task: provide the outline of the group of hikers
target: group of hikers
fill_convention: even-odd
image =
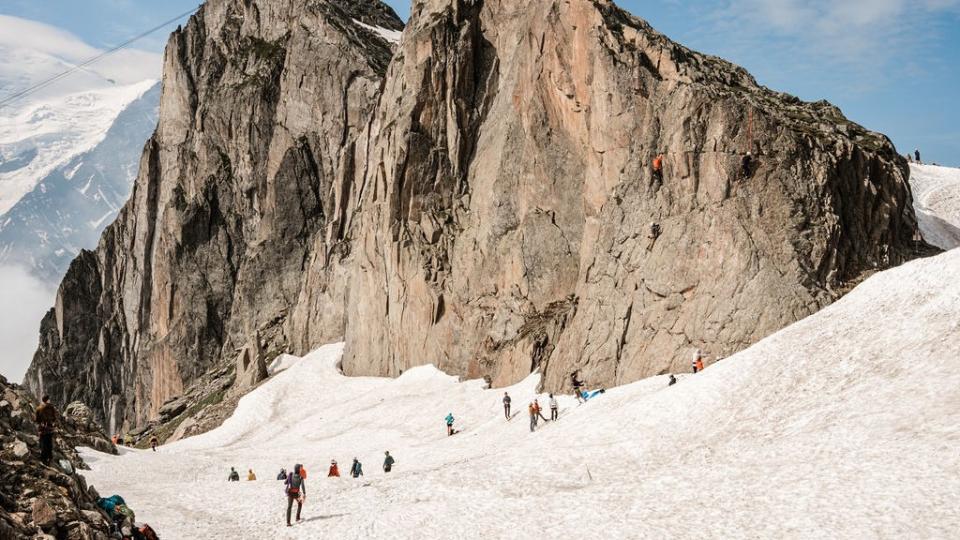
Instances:
[[[307,469],[301,464],[296,464],[291,473],[282,467],[275,480],[284,482],[284,493],[287,499],[286,520],[287,526],[292,526],[291,518],[293,503],[297,503],[296,522],[300,522],[302,510],[306,495],[305,481],[307,477]],[[362,465],[358,458],[354,457],[349,473],[351,477],[358,478],[364,475]],[[386,450],[382,466],[384,473],[390,473],[395,463],[394,457]],[[341,477],[337,460],[332,460],[328,472],[328,477]],[[233,466],[228,476],[228,481],[240,481],[239,474]],[[256,475],[253,470],[249,469],[247,481],[257,481]]]
[[[297,503],[296,522],[301,521],[301,513],[306,494],[305,480],[308,474],[302,464],[296,464],[291,473],[282,468],[277,476],[278,481],[284,481],[284,492],[287,498],[287,509],[286,513],[287,525],[291,527],[291,516],[293,504]],[[42,463],[49,465],[53,458],[53,439],[58,413],[51,403],[49,396],[43,395],[41,404],[36,409],[35,418],[38,429]],[[570,382],[578,403],[582,403],[606,391],[602,388],[594,391],[585,391],[585,385],[578,377],[578,372],[574,371],[570,376]],[[540,420],[549,421],[543,415],[539,401],[535,398],[528,404],[529,426],[531,432],[535,432]],[[691,364],[691,370],[695,374],[704,370],[704,357],[701,349],[696,349]],[[559,417],[559,404],[553,393],[548,393],[548,405],[550,409],[550,421],[557,421]],[[511,420],[512,397],[505,390],[502,400],[503,409],[506,420]],[[362,463],[354,457],[349,473],[354,479],[363,476]],[[382,468],[385,473],[390,473],[396,460],[386,450]],[[445,418],[448,436],[459,433],[454,427],[455,419],[451,411]],[[327,477],[341,477],[337,461],[332,459]],[[231,466],[228,481],[240,481],[240,476],[235,468]],[[257,481],[256,475],[252,469],[248,469],[247,481]],[[158,440],[155,435],[150,438],[151,447],[155,453]],[[668,386],[676,384],[677,380],[674,374],[670,374]],[[114,444],[120,444],[124,440],[118,435],[113,435]],[[721,361],[720,356],[714,361]]]

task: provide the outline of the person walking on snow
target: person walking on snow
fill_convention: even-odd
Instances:
[[[558,403],[556,399],[551,392],[549,395],[549,404],[551,412],[551,420],[554,421],[558,419]]]
[[[41,454],[41,461],[46,465],[50,465],[53,458],[53,448],[55,427],[58,420],[58,414],[54,406],[49,403],[50,399],[48,395],[42,396],[42,403],[36,408],[35,415],[35,422],[38,427],[38,431]]]
[[[159,442],[157,437],[158,436],[154,435],[150,438],[151,449],[152,447],[153,452],[156,452],[156,449]]]
[[[504,392],[503,403],[505,418],[510,421],[510,416],[511,398],[507,392]]]
[[[534,401],[530,403],[528,409],[530,417],[530,431],[534,433],[538,424],[538,420],[540,416],[540,409],[539,405],[535,399]]]
[[[353,458],[353,462],[351,468],[350,473],[353,478],[358,478],[359,476],[363,476],[362,466],[360,462],[359,462],[357,458]]]
[[[282,480],[286,480],[287,476],[288,476],[284,468],[281,468],[280,472],[278,474],[276,479],[279,481]]]
[[[452,413],[448,413],[445,419],[447,428],[447,432],[448,436],[452,436],[454,433],[454,427],[453,429],[454,419]]]
[[[389,451],[385,451],[385,458],[383,464],[383,469],[385,473],[390,473],[395,462],[394,458],[390,455]]]
[[[328,471],[328,477],[340,477],[340,475],[338,467],[336,460],[332,460],[331,463],[330,467]]]
[[[228,481],[239,481],[239,475],[237,471],[232,466],[228,477]]]
[[[570,382],[573,386],[573,394],[578,397],[576,401],[583,402],[583,381],[577,379],[577,372],[575,371],[570,374]]]
[[[286,517],[287,527],[291,526],[291,516],[292,506],[295,500],[297,504],[296,522],[301,521],[301,513],[306,494],[305,481],[301,474],[301,465],[297,464],[294,468],[293,472],[288,475],[285,484],[285,493],[287,497],[287,503]]]
[[[247,480],[250,481],[256,481],[256,476],[252,469],[248,469],[248,473]]]
[[[670,376],[668,386],[672,386],[672,385],[676,384],[677,380],[675,376],[672,374],[670,374]]]

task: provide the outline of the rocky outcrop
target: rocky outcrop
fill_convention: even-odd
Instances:
[[[43,537],[44,533],[53,538],[76,539],[106,539],[110,531],[107,517],[96,506],[98,494],[77,471],[87,467],[74,449],[78,446],[87,446],[104,452],[117,453],[115,449],[96,425],[86,422],[85,412],[79,404],[72,404],[64,410],[55,438],[54,463],[48,467],[39,461],[39,441],[34,420],[34,411],[37,404],[26,391],[0,377],[0,538],[12,540]]]
[[[66,400],[82,396],[114,431],[160,419],[156,432],[175,438],[207,428],[224,416],[243,390],[263,378],[260,367],[284,351],[302,353],[328,341],[346,339],[344,373],[394,375],[411,366],[431,362],[448,371],[507,385],[540,368],[548,389],[561,389],[573,370],[595,385],[613,385],[685,366],[691,348],[727,355],[828,304],[866,273],[909,259],[915,227],[906,165],[886,138],[852,123],[828,103],[808,103],[761,87],[741,68],[681,47],[605,0],[502,2],[475,0],[418,0],[399,45],[383,39],[402,24],[378,1],[209,1],[167,47],[159,127],[145,150],[133,196],[93,253],[81,253],[62,284],[55,309],[44,319],[40,346],[26,382]],[[649,163],[661,151],[665,157],[662,179],[652,175]],[[745,173],[741,164],[748,152],[754,157]]]
[[[156,416],[161,406],[211,369],[234,359],[256,334],[266,357],[316,342],[341,339],[344,327],[342,287],[335,262],[342,254],[344,202],[353,168],[352,149],[372,110],[392,51],[391,45],[370,27],[403,28],[393,11],[378,2],[360,3],[342,0],[237,2],[214,0],[206,2],[186,27],[173,33],[165,52],[159,124],[145,148],[131,198],[104,234],[96,252],[82,252],[73,263],[58,292],[56,307],[43,319],[40,346],[25,381],[37,394],[42,390],[63,401],[81,397],[92,406],[111,433],[125,431]]]
[[[726,356],[834,301],[848,282],[911,257],[910,240],[917,223],[911,209],[906,167],[887,138],[847,121],[834,106],[807,102],[760,87],[743,69],[677,45],[611,3],[599,0],[513,2],[426,0],[415,4],[372,123],[356,233],[344,369],[349,374],[394,374],[423,362],[472,377],[490,374],[495,384],[510,384],[538,367],[546,372],[545,388],[561,389],[576,370],[592,385],[616,385],[657,373],[686,368],[692,348]],[[650,162],[661,151],[665,157],[662,181],[651,174]],[[740,169],[748,151],[754,158],[746,175]],[[651,223],[659,226],[659,238],[650,238]]]

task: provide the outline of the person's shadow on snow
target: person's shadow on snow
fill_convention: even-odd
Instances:
[[[342,513],[340,514],[336,514],[315,516],[303,519],[300,523],[305,523],[313,521],[331,519],[350,515],[351,514]]]

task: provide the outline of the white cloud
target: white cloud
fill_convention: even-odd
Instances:
[[[53,304],[55,292],[20,268],[0,265],[0,351],[0,372],[13,382],[21,381],[38,345],[40,322],[45,313]]]
[[[61,29],[39,22],[8,15],[0,15],[0,97],[10,95],[60,73],[99,54],[103,51],[84,42],[76,36]],[[149,79],[160,79],[163,59],[160,54],[134,49],[124,49],[105,57],[82,71],[55,83],[42,94],[46,96],[60,95],[109,86],[113,83],[120,84],[130,84]]]

